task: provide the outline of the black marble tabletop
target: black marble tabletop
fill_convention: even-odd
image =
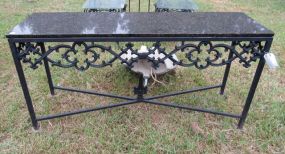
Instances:
[[[111,13],[107,12],[95,13],[81,13],[35,13],[31,15],[24,21],[12,29],[6,36],[9,38],[43,38],[80,37],[270,37],[274,35],[274,33],[243,13],[231,13],[227,12],[213,13],[209,12],[185,13],[181,12],[161,13]]]

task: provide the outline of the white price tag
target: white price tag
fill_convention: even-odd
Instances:
[[[274,54],[272,53],[266,53],[264,56],[266,62],[270,69],[277,69],[275,68],[279,67],[278,63]]]

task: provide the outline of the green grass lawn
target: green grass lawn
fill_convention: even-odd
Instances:
[[[276,33],[272,50],[277,55],[281,68],[271,72],[266,65],[247,120],[243,130],[236,129],[237,120],[200,113],[142,104],[84,114],[42,122],[40,131],[33,131],[16,72],[5,35],[9,30],[33,12],[82,11],[81,6],[85,0],[0,0],[0,7],[0,137],[0,153],[127,153],[229,153],[285,153],[285,71],[284,67],[285,61],[285,0],[196,0],[201,11],[238,11],[244,12],[272,30]],[[132,88],[137,84],[137,76],[129,72],[121,64],[103,69],[91,69],[83,73],[70,69],[51,68],[55,83],[76,87],[93,89],[132,96]],[[107,104],[117,100],[79,94],[57,91],[54,97],[50,97],[46,77],[42,66],[34,71],[25,66],[25,70],[36,111],[40,114],[46,114],[83,108],[93,107],[97,105]],[[248,91],[257,63],[247,70],[236,61],[232,68],[225,97],[218,95],[218,90],[214,90],[171,98],[165,100],[211,108],[240,113]],[[166,85],[156,84],[150,86],[149,94],[157,94],[220,82],[224,69],[218,68],[210,68],[206,70],[199,71],[194,68],[179,68],[175,74],[168,74],[160,78]],[[174,44],[165,44],[169,46]]]

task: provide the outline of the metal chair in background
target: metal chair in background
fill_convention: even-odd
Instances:
[[[128,7],[128,11],[131,12],[136,10],[136,8],[138,12],[144,12],[142,11],[151,12],[152,8],[150,7],[153,6],[151,0],[132,0],[128,0],[128,5],[125,0],[86,0],[86,1],[83,6],[84,10],[84,12],[126,12],[127,10],[127,5]],[[194,12],[198,10],[198,7],[196,3],[192,0],[156,0],[154,3],[154,11],[157,12]],[[147,10],[144,10],[142,6],[145,6],[146,1],[148,2],[146,8],[147,6]],[[138,6],[132,7],[133,4],[138,4]]]
[[[126,12],[127,4],[126,5],[125,0],[86,0],[86,1],[83,5],[84,12]]]
[[[155,4],[155,12],[194,12],[198,10],[198,7],[196,3],[192,0],[157,0],[157,2]]]

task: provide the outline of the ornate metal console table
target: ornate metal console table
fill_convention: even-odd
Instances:
[[[138,103],[146,103],[202,112],[204,112],[239,119],[238,128],[242,128],[246,118],[265,63],[264,54],[269,52],[273,39],[274,33],[258,23],[243,13],[173,13],[96,13],[92,14],[80,13],[37,13],[33,14],[20,24],[18,25],[7,35],[17,71],[30,115],[34,129],[37,129],[39,121],[99,110]],[[113,62],[118,61],[130,67],[139,59],[148,59],[152,64],[155,69],[168,58],[175,64],[185,67],[195,67],[198,69],[205,69],[211,66],[226,66],[225,73],[221,84],[205,87],[198,88],[150,97],[146,97],[147,89],[143,82],[143,78],[141,77],[138,85],[134,90],[135,97],[120,96],[107,93],[102,93],[94,91],[60,87],[53,84],[52,78],[49,67],[50,65],[65,68],[74,68],[81,71],[84,71],[90,68],[102,68],[112,65]],[[235,114],[220,112],[189,106],[184,106],[171,103],[165,103],[156,101],[156,99],[212,89],[219,88],[222,95],[225,89],[231,65],[234,60],[238,60],[242,67],[250,67],[252,62],[259,61],[243,110],[240,114]],[[63,90],[121,99],[126,101],[121,103],[106,106],[102,106],[91,109],[84,109],[70,112],[44,116],[36,116],[22,66],[22,62],[28,64],[32,69],[36,69],[39,65],[43,64],[45,68],[51,95],[54,95],[54,90]],[[153,46],[149,47],[150,53],[138,53],[133,44],[135,42],[153,42]],[[102,45],[102,42],[125,42],[126,45],[120,49],[116,49],[111,46]],[[175,46],[171,49],[167,49],[162,46],[163,42],[176,42],[185,41],[185,44]],[[157,59],[151,58],[156,49],[161,53],[165,58]],[[179,60],[174,59],[171,55],[179,53],[185,55]],[[124,54],[129,54],[130,50],[133,58],[129,59],[122,58]],[[83,62],[74,56],[79,55],[86,56]],[[53,56],[54,53],[60,53],[61,56]],[[208,55],[202,59],[201,54]],[[103,57],[110,57],[105,60],[101,60]],[[79,51],[79,47],[84,50]],[[47,44],[50,44],[47,49]]]

